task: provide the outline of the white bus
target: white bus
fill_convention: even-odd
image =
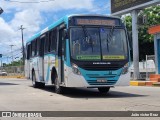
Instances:
[[[102,93],[107,93],[111,87],[118,86],[129,86],[130,76],[128,71],[130,59],[129,48],[129,42],[126,29],[120,18],[108,16],[100,15],[70,15],[62,18],[56,22],[52,24],[45,29],[35,35],[27,41],[26,46],[26,50],[27,56],[25,62],[25,76],[29,79],[31,79],[34,87],[43,87],[46,85],[55,85],[55,93],[63,93],[64,87],[74,87],[97,88]]]

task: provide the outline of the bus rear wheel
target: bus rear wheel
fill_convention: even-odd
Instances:
[[[101,87],[97,89],[100,91],[98,92],[103,93],[108,93],[110,89],[110,87]]]
[[[62,94],[63,92],[63,87],[61,86],[60,85],[59,81],[57,76],[56,75],[55,82],[55,92],[58,94]]]
[[[35,72],[33,72],[32,75],[32,86],[35,88],[44,88],[45,86],[45,84],[43,83],[37,82],[36,79]]]

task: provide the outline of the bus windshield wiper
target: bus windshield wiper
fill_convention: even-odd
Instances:
[[[92,49],[92,53],[93,51],[93,43],[92,38],[89,34],[85,26],[82,26],[85,36],[86,39],[88,39],[88,43],[91,44]],[[90,42],[91,39],[91,43]]]
[[[108,35],[107,33],[107,39],[106,40],[108,53],[109,51],[109,43],[111,42],[113,35],[115,25],[114,27],[113,25],[110,31]]]

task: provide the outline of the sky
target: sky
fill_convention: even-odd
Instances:
[[[110,14],[110,0],[0,0],[0,6],[4,11],[0,16],[0,54],[3,54],[3,59],[5,59],[4,62],[10,62],[12,54],[11,53],[11,49],[10,45],[14,45],[12,48],[13,52],[14,60],[18,59],[22,56],[21,51],[22,45],[21,32],[19,29],[22,24],[25,29],[23,30],[24,32],[24,42],[36,33],[42,30],[62,17],[66,15],[73,14],[108,14],[106,15]]]

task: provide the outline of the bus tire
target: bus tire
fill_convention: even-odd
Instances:
[[[39,88],[45,88],[45,83],[37,83],[39,84]]]
[[[100,91],[98,92],[103,93],[108,93],[110,89],[110,87],[101,87],[97,89]]]
[[[51,76],[52,84],[55,84],[55,80],[57,75],[56,69],[54,68],[52,68]]]
[[[44,88],[45,86],[45,84],[43,83],[37,82],[36,79],[35,72],[33,70],[32,75],[32,86],[35,88]]]
[[[58,94],[62,94],[63,92],[63,87],[61,86],[60,85],[58,78],[58,76],[56,76],[55,81],[55,92]]]

